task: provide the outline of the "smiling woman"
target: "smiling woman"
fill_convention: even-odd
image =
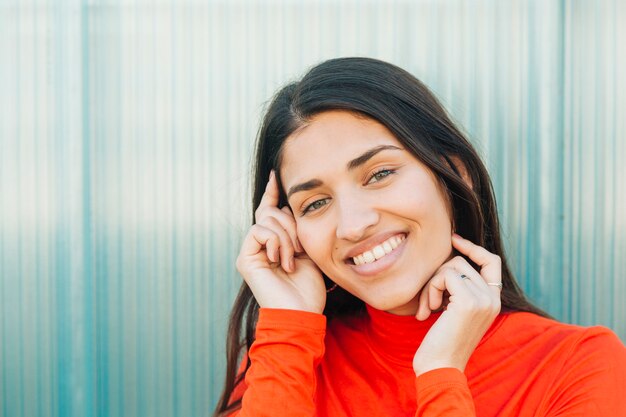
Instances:
[[[403,147],[390,131],[381,124],[369,118],[360,117],[345,111],[328,111],[315,116],[304,126],[292,134],[283,146],[283,162],[279,174],[285,189],[289,190],[289,205],[295,214],[298,238],[305,252],[323,272],[343,289],[373,307],[396,314],[414,314],[417,310],[417,293],[451,254],[451,233],[450,208],[443,188],[428,168]],[[302,188],[302,183],[315,185]]]
[[[489,176],[476,152],[426,87],[406,71],[387,63],[367,58],[345,58],[327,61],[313,68],[298,82],[279,90],[266,115],[258,137],[253,208],[255,220],[242,244],[236,265],[244,280],[232,313],[228,339],[228,358],[225,388],[214,415],[265,416],[505,416],[618,415],[626,406],[622,392],[626,392],[626,349],[609,329],[577,327],[556,322],[526,300],[509,269],[501,243],[496,206]]]

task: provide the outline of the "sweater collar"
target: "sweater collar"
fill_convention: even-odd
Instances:
[[[376,309],[367,304],[366,307],[368,316],[367,333],[373,349],[375,349],[377,353],[391,361],[406,367],[412,367],[413,358],[417,349],[423,340],[428,331],[439,317],[442,313],[432,313],[426,321],[418,321],[413,315],[407,316],[400,316]]]
[[[441,312],[433,313],[424,321],[418,321],[413,315],[407,316],[400,316],[376,309],[366,304],[367,317],[366,332],[372,347],[378,354],[401,366],[411,368],[415,353],[432,326],[441,315]],[[477,349],[494,334],[508,315],[502,311],[496,318],[479,343]]]

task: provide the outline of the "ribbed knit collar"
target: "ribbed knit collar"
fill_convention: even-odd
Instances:
[[[426,321],[419,321],[413,316],[400,316],[376,309],[366,304],[367,315],[366,320],[366,332],[372,348],[380,355],[401,366],[412,368],[412,364],[414,355],[427,333],[442,313],[432,313]],[[499,328],[509,314],[501,312],[484,335],[478,347],[487,341]]]
[[[376,309],[366,304],[368,317],[367,328],[367,333],[373,349],[380,355],[397,364],[406,367],[412,367],[413,358],[417,349],[428,331],[442,313],[433,313],[426,321],[418,321],[413,315],[407,316],[400,316]]]

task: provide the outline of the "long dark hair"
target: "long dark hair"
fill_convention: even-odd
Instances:
[[[301,80],[283,87],[273,98],[258,134],[255,158],[252,213],[258,207],[271,171],[280,172],[281,150],[285,141],[295,130],[304,125],[315,115],[328,110],[345,110],[377,121],[390,130],[404,147],[433,172],[448,195],[452,209],[452,220],[457,233],[501,257],[503,290],[501,294],[502,312],[525,311],[548,316],[529,302],[516,282],[508,265],[502,243],[495,199],[489,175],[475,149],[451,120],[442,106],[425,85],[405,70],[385,62],[368,58],[339,58],[326,61],[310,69]],[[234,388],[242,381],[245,371],[237,375],[237,364],[242,353],[247,352],[254,340],[254,332],[259,308],[250,288],[243,282],[231,313],[227,341],[227,366],[224,390],[216,407],[215,416],[225,415],[240,406],[241,399],[231,399]],[[340,315],[355,314],[364,308],[364,302],[339,288],[329,294],[324,312],[329,320]],[[465,168],[472,187],[464,180],[458,168],[460,163]],[[281,205],[287,204],[281,185]],[[247,372],[249,360],[244,366]]]

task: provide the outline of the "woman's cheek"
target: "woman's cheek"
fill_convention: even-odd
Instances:
[[[299,225],[296,230],[298,238],[304,250],[311,260],[326,273],[328,272],[328,262],[332,259],[332,255],[331,251],[333,243],[328,241],[327,240],[323,232],[323,228],[319,227],[319,225],[314,226],[304,225]]]
[[[296,223],[296,232],[298,239],[306,253],[311,257],[316,245],[313,241],[311,234],[306,226],[300,223]]]

